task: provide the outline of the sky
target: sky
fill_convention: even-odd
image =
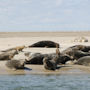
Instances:
[[[90,0],[0,0],[0,32],[10,32],[17,31],[15,32],[21,31],[19,32],[28,31],[85,31],[83,30],[88,31],[90,30]]]

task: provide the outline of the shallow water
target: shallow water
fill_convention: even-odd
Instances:
[[[0,90],[90,90],[90,73],[88,76],[88,74],[86,75],[0,75]]]

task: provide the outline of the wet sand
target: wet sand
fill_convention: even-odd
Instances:
[[[76,74],[74,75],[82,74],[86,74],[90,73],[90,67],[78,65],[59,65],[60,68],[54,71],[49,70],[45,70],[43,66],[44,65],[25,65],[25,69],[23,70],[12,70],[6,67],[5,65],[6,61],[0,61],[0,65],[1,63],[0,68],[0,75],[21,75],[25,74],[23,75],[28,74],[34,74],[41,75],[39,74],[51,75],[52,74],[57,75],[61,74],[59,75],[64,74]]]
[[[10,48],[14,47],[19,46],[25,45],[26,46],[30,45],[35,42],[43,40],[51,40],[56,42],[60,44],[60,50],[63,50],[68,47],[74,45],[82,44],[83,45],[90,45],[90,35],[89,37],[90,33],[90,32],[73,32],[75,33],[71,32],[67,32],[69,33],[63,32],[60,33],[56,32],[52,33],[52,32],[47,33],[45,32],[46,33],[41,32],[33,33],[35,32],[31,33],[24,32],[22,33],[10,33],[6,32],[8,33],[0,33],[0,51]],[[44,65],[26,65],[24,70],[18,70],[14,71],[9,69],[5,66],[5,61],[0,61],[0,74],[6,74],[4,75],[9,74],[7,75],[12,74],[56,74],[54,75],[59,74],[83,74],[90,73],[90,67],[83,66],[77,65],[66,65],[60,66],[62,67],[55,71],[45,70],[43,66]],[[36,52],[45,53],[51,53],[55,52],[55,48],[32,48],[28,49],[24,49],[24,51]],[[85,42],[80,43],[82,42],[73,42],[74,39],[80,36],[83,36],[87,38],[89,41],[84,43]]]

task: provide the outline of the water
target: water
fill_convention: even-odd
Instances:
[[[90,75],[0,75],[0,90],[90,90]]]

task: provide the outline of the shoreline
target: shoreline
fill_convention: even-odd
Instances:
[[[1,62],[2,66],[0,66],[0,75],[77,75],[86,74],[90,74],[90,67],[86,66],[76,65],[60,65],[60,68],[54,71],[50,70],[45,70],[43,66],[44,65],[32,65],[34,64],[30,65],[25,65],[25,69],[23,70],[13,70],[9,69],[5,66],[5,62],[7,61],[0,61],[0,64]]]

